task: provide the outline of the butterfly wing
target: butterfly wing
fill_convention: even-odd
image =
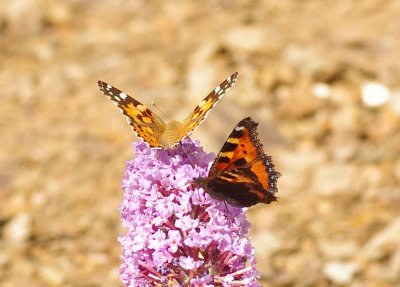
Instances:
[[[258,134],[256,129],[258,124],[249,117],[240,121],[231,133],[214,162],[210,170],[206,184],[210,194],[220,199],[225,200],[233,205],[240,206],[250,206],[259,202],[268,203],[276,200],[275,194],[277,191],[276,181],[280,174],[275,171],[271,157],[264,153],[262,145],[259,141]]]
[[[179,136],[180,140],[191,134],[195,128],[203,122],[206,117],[208,113],[213,107],[222,97],[235,83],[239,73],[235,72],[218,86],[202,100],[200,104],[196,107],[190,115],[183,121],[179,131]]]
[[[102,81],[98,81],[98,85],[100,89],[106,96],[112,100],[126,117],[128,122],[131,126],[136,135],[148,143],[150,147],[157,148],[161,147],[160,138],[166,128],[165,123],[145,106],[130,96],[118,89]]]
[[[260,203],[264,203],[269,204],[277,199],[272,191],[264,189],[258,179],[259,174],[253,174],[249,168],[238,168],[214,177],[208,178],[202,186],[205,187],[207,192],[213,197],[227,202],[234,206],[243,207],[248,207]]]

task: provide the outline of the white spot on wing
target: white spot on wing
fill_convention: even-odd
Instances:
[[[125,100],[127,97],[126,93],[123,93],[123,92],[119,94],[120,97]]]

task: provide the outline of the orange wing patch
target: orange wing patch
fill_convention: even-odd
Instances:
[[[274,166],[270,157],[267,156],[266,158],[263,158],[253,163],[250,169],[257,177],[258,181],[260,182],[264,189],[269,190],[270,190],[274,193],[278,192],[277,191],[276,180],[280,175],[280,174],[274,171]]]
[[[235,168],[241,165],[255,161],[259,157],[258,146],[260,145],[258,141],[254,142],[252,140],[251,133],[254,133],[257,126],[255,122],[246,121],[242,120],[235,128],[232,132],[223,146],[214,163],[211,169],[214,172]],[[247,126],[244,126],[243,123],[247,123]]]

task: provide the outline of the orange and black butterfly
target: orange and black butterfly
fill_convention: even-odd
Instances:
[[[205,119],[208,113],[221,98],[235,83],[237,79],[238,73],[234,73],[218,86],[206,97],[195,108],[189,116],[181,122],[174,120],[166,123],[152,112],[146,106],[120,90],[102,81],[98,81],[98,85],[103,93],[112,100],[127,118],[128,122],[137,136],[141,138],[153,148],[169,148],[177,144],[183,139],[191,134],[196,127]]]
[[[200,186],[213,197],[239,207],[248,207],[260,203],[264,203],[269,204],[277,199],[275,195],[277,191],[277,179],[281,174],[275,170],[271,157],[264,153],[262,145],[258,139],[257,126],[258,124],[248,117],[239,122],[233,130],[214,161],[210,169],[207,177],[194,179],[194,183]]]

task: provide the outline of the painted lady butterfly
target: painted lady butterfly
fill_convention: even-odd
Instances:
[[[271,157],[265,154],[261,143],[258,138],[258,134],[256,129],[258,124],[248,117],[239,122],[233,130],[214,161],[209,172],[208,177],[195,179],[194,183],[203,188],[213,197],[227,202],[234,206],[247,207],[260,203],[264,203],[269,204],[277,199],[274,194],[278,191],[277,186],[277,179],[281,174],[275,170]]]
[[[234,73],[217,87],[206,97],[199,104],[187,118],[182,123],[174,120],[166,123],[157,116],[141,103],[125,93],[114,87],[102,81],[98,81],[98,85],[103,93],[113,101],[127,118],[128,122],[137,136],[141,138],[149,144],[153,148],[169,148],[177,144],[184,138],[190,135],[193,131],[206,117],[208,113],[219,100],[235,83],[237,79],[238,73]]]

